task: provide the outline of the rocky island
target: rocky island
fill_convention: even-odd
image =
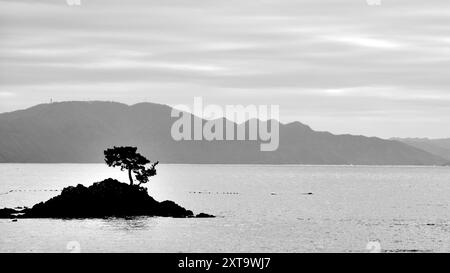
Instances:
[[[0,218],[91,218],[114,217],[141,216],[154,216],[184,218],[193,217],[214,217],[214,216],[202,213],[195,216],[191,210],[188,210],[171,201],[158,202],[147,193],[147,189],[136,185],[131,185],[112,179],[107,179],[103,181],[95,183],[88,187],[79,184],[75,187],[71,186],[63,189],[60,195],[54,197],[45,202],[38,203],[31,208],[26,208],[22,210],[11,209],[11,208],[0,209]]]
[[[128,170],[130,184],[124,183],[114,179],[109,178],[103,181],[95,183],[88,187],[81,185],[67,187],[62,190],[61,194],[52,198],[47,201],[36,204],[32,208],[16,209],[8,208],[0,209],[0,218],[92,218],[115,217],[144,216],[156,216],[165,217],[188,218],[195,217],[200,218],[215,217],[205,213],[201,213],[196,215],[190,210],[185,209],[172,201],[165,201],[159,202],[152,198],[148,193],[147,188],[140,185],[148,182],[150,177],[156,175],[155,167],[159,162],[151,164],[149,160],[136,152],[137,148],[133,147],[116,147],[105,151],[105,161],[109,167],[121,167],[122,170]],[[140,183],[134,184],[133,175]],[[146,166],[150,163],[150,167]]]

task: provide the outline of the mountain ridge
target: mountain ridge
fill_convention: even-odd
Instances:
[[[260,152],[260,141],[174,141],[170,134],[171,125],[177,118],[171,117],[172,108],[167,105],[145,102],[131,105],[115,102],[93,101],[71,101],[37,105],[26,109],[0,114],[0,163],[96,163],[103,162],[103,150],[112,146],[138,146],[143,153],[163,163],[236,164],[322,164],[345,165],[444,165],[450,161],[423,150],[395,140],[386,140],[381,138],[350,135],[335,135],[328,132],[319,132],[300,122],[280,123],[280,148],[273,152]],[[191,119],[199,119],[191,114]],[[250,121],[246,122],[236,126],[242,126]]]
[[[441,138],[437,139],[423,138],[393,138],[393,140],[396,140],[428,152],[434,154],[443,158],[450,161],[450,138]]]

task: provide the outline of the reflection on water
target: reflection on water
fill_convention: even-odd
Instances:
[[[156,218],[141,216],[134,216],[132,217],[124,217],[120,218],[112,217],[102,219],[100,224],[100,228],[109,229],[119,231],[132,231],[130,232],[141,230],[149,230],[157,224],[157,220]]]
[[[368,252],[367,244],[374,241],[379,242],[381,252],[450,252],[450,168],[440,167],[378,167],[356,166],[291,166],[223,165],[161,165],[156,176],[148,185],[150,194],[159,201],[170,199],[197,213],[204,212],[220,216],[213,219],[181,219],[142,217],[68,220],[38,219],[0,220],[0,252],[67,252],[67,243],[78,242],[82,252]],[[28,164],[0,164],[0,193],[15,191],[0,196],[0,207],[29,206],[58,194],[44,189],[61,189],[66,186],[80,183],[86,186],[109,176],[127,182],[126,174],[100,164],[64,164],[50,165]]]

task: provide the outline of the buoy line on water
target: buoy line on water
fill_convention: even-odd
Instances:
[[[0,193],[0,195],[6,195],[11,193],[28,192],[60,192],[63,190],[55,189],[24,189],[22,190],[11,190],[6,192]],[[222,192],[202,191],[190,191],[187,193],[192,194],[212,194],[231,195],[239,195],[242,193],[236,192]]]
[[[187,193],[192,194],[214,194],[231,195],[238,195],[241,193],[237,192],[219,192],[203,191],[190,191]]]
[[[63,190],[53,189],[37,189],[33,190],[29,189],[25,189],[23,190],[10,190],[6,192],[0,193],[0,195],[6,195],[11,193],[20,192],[45,192],[43,191],[50,192],[59,192]]]

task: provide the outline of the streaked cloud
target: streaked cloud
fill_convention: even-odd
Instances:
[[[329,39],[331,41],[346,43],[351,45],[355,45],[365,47],[381,49],[398,49],[402,48],[402,45],[398,43],[391,41],[380,39],[370,38],[362,36],[334,36],[330,37],[325,37],[325,39]]]
[[[15,93],[2,91],[1,93],[0,91],[0,98],[4,98],[13,97],[15,96]]]
[[[308,123],[315,129],[388,137],[395,136],[450,137],[449,77],[450,61],[450,2],[441,0],[382,0],[381,6],[368,6],[365,0],[268,0],[258,1],[224,0],[128,0],[82,0],[81,7],[69,7],[64,0],[0,0],[0,112],[26,107],[50,100],[78,100],[93,99],[114,100],[133,103],[145,100],[169,104],[192,103],[192,97],[200,95],[212,103],[279,104],[283,121],[298,120]]]

